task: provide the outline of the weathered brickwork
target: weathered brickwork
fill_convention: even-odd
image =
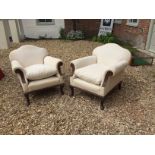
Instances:
[[[79,30],[83,31],[83,33],[84,33],[86,37],[91,37],[98,34],[99,29],[100,25],[100,21],[102,20],[96,19],[79,19],[77,20],[76,21],[76,29]],[[71,30],[73,30],[73,21],[71,20],[65,20],[65,31],[68,32]]]
[[[134,46],[143,49],[145,49],[148,33],[150,24],[150,20],[148,19],[143,19],[139,20],[139,23],[137,27],[135,27],[127,25],[127,21],[128,20],[124,19],[121,24],[114,24],[112,33],[119,38],[124,41],[128,41],[130,43]],[[76,29],[79,30],[83,31],[86,37],[91,37],[98,34],[101,20],[99,19],[80,19],[76,20]],[[65,29],[66,33],[73,29],[73,21],[70,19],[66,19],[65,22]]]
[[[143,20],[139,20],[139,23],[137,27],[135,27],[127,25],[127,20],[122,20],[122,23],[120,24],[114,24],[113,29],[113,34],[115,35],[122,40],[130,42],[132,45],[137,47],[143,49],[145,48],[148,34],[150,24],[150,20],[148,19],[141,19]]]

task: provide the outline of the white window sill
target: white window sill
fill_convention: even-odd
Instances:
[[[56,23],[49,23],[51,22],[47,23],[49,22],[43,23],[41,23],[37,22],[37,25],[45,26],[48,25],[54,25]]]
[[[114,24],[122,24],[122,22],[114,22]]]
[[[126,25],[133,27],[138,27],[138,23],[135,24],[131,23],[127,23]]]
[[[41,26],[42,26],[55,25],[55,21],[54,20],[51,22],[39,22],[37,19],[36,21],[36,25]]]

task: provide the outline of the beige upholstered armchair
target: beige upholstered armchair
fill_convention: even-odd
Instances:
[[[61,72],[61,67],[63,64],[61,60],[50,56],[48,56],[48,53],[46,49],[35,46],[29,45],[25,45],[11,52],[9,56],[11,63],[13,73],[16,74],[20,81],[21,85],[23,89],[24,95],[25,96],[27,101],[27,105],[31,104],[30,103],[29,98],[29,93],[38,90],[55,86],[59,85],[60,87],[61,94],[63,94],[63,85],[64,83],[63,78]]]
[[[71,62],[71,66],[73,71],[73,75],[70,78],[71,97],[73,94],[74,96],[74,87],[78,88],[91,93],[97,95],[101,97],[101,108],[103,111],[104,107],[104,97],[117,85],[121,88],[122,79],[122,75],[125,69],[130,62],[131,58],[131,54],[128,50],[123,48],[116,44],[112,43],[109,43],[98,47],[93,50],[93,52],[92,56],[89,56],[81,58],[74,60]]]

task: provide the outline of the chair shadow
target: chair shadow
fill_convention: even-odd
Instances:
[[[48,104],[49,100],[49,99],[53,99],[57,97],[59,94],[61,98],[60,91],[60,90],[59,86],[57,86],[55,87],[48,88],[41,90],[39,90],[35,92],[30,93],[30,96],[32,99],[31,98],[32,102],[37,103],[37,105],[40,104],[38,105],[43,104]],[[41,101],[44,100],[43,102]]]
[[[119,90],[118,86],[117,86],[113,89],[105,96],[105,101],[104,99],[105,104],[108,108],[112,107],[121,106],[125,105],[127,102],[133,103],[136,102],[140,99],[140,94],[141,96],[142,91],[145,91],[141,88],[144,88],[145,82],[140,81],[136,79],[133,75],[129,75],[127,74],[123,76],[125,77],[124,78],[121,89]],[[90,94],[92,93],[85,92],[81,90],[76,89],[75,94],[75,96],[81,96],[87,98],[91,102],[93,101],[93,104],[99,104],[100,102],[100,97]],[[94,100],[95,100],[97,101],[94,102]]]
[[[145,83],[136,79],[133,75],[131,75],[125,74],[124,77],[121,90],[118,89],[118,87],[116,87],[110,92],[105,97],[105,105],[109,108],[111,107],[122,106],[126,104],[126,102],[131,102],[129,103],[136,102],[140,99],[139,97],[144,87]],[[43,104],[39,101],[43,99],[45,100],[45,102],[44,104],[48,103],[49,99],[52,99],[60,97],[61,98],[60,90],[59,86],[55,86],[57,87],[46,88],[48,89],[41,90],[31,93],[32,100],[33,102],[37,102],[37,104]],[[75,88],[75,98],[76,96],[78,97],[80,96],[87,99],[88,100],[90,100],[90,104],[92,101],[92,104],[100,104],[100,97],[95,96],[90,93]],[[64,75],[65,83],[66,83],[64,89],[65,94],[68,95],[70,94],[69,81],[67,74],[65,77]],[[125,100],[127,99],[128,101]]]
[[[135,77],[132,75],[125,74],[124,79],[123,81],[121,90],[115,88],[107,97],[107,99],[108,99],[112,98],[113,95],[113,99],[112,101],[115,101],[107,105],[110,107],[114,107],[123,106],[127,104],[127,103],[134,104],[139,101],[142,93],[142,91],[144,91],[145,82],[139,80]]]

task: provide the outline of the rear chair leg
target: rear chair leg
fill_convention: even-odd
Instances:
[[[29,94],[24,94],[26,101],[26,105],[29,106],[30,105]]]
[[[121,89],[122,85],[122,80],[118,85],[119,91]]]
[[[104,102],[104,97],[102,97],[101,100],[100,105],[100,109],[103,110],[105,109]]]
[[[70,96],[74,96],[74,87],[70,86],[71,91]]]
[[[64,90],[63,92],[64,84],[63,84],[61,85],[60,86],[60,91],[61,95],[64,95]]]

